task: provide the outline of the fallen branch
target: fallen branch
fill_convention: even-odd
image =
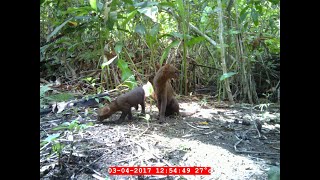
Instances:
[[[109,92],[105,92],[88,98],[83,98],[79,100],[72,100],[66,103],[66,107],[64,108],[71,108],[69,107],[79,106],[86,107],[96,105],[98,104],[96,100],[94,99],[99,98],[99,101],[103,100],[102,97],[109,96]],[[40,115],[44,115],[52,111],[52,108],[48,108],[44,109],[40,109]]]
[[[187,125],[193,128],[200,130],[204,130],[204,129],[193,126],[187,122],[185,122]]]
[[[281,153],[270,153],[266,152],[252,151],[241,151],[237,149],[237,145],[241,143],[239,142],[242,142],[243,139],[241,139],[237,142],[235,143],[234,148],[235,152],[240,153],[256,154],[265,154],[274,155],[278,155]],[[238,139],[239,139],[237,136],[234,136]]]

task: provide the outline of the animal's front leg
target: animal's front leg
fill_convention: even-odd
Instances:
[[[131,120],[132,120],[132,115],[131,108],[129,108],[128,113],[128,119]]]
[[[165,120],[165,114],[167,103],[167,99],[166,94],[167,96],[166,92],[162,94],[161,99],[160,114],[160,123],[164,122]]]
[[[120,121],[124,121],[126,116],[127,116],[128,112],[126,111],[122,111],[122,113],[119,119],[117,120]]]
[[[141,105],[142,111],[141,110],[142,114],[145,114],[145,102],[144,101],[139,105]]]

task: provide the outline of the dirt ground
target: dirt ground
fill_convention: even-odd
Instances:
[[[40,173],[41,179],[142,179],[257,179],[268,179],[268,172],[271,166],[280,166],[280,107],[276,104],[272,104],[265,109],[260,106],[253,107],[247,104],[238,104],[230,106],[223,102],[219,103],[211,98],[202,96],[195,96],[191,97],[178,97],[181,111],[195,111],[193,115],[185,117],[179,116],[167,118],[165,123],[159,124],[157,118],[158,112],[156,108],[147,104],[146,113],[150,119],[138,117],[141,109],[137,111],[132,107],[134,120],[117,123],[116,119],[120,117],[120,111],[103,123],[96,122],[96,109],[87,114],[88,109],[69,110],[59,114],[52,113],[40,118],[41,139],[46,138],[48,134],[60,132],[61,136],[57,140],[64,145],[59,162],[58,154],[53,152],[51,143],[40,149]],[[196,176],[192,175],[174,176],[109,176],[108,171],[108,166],[207,166],[213,169],[211,175]],[[93,122],[94,125],[76,133],[70,138],[70,133],[66,131],[52,131],[53,128],[65,122],[70,122],[76,119],[81,123]]]

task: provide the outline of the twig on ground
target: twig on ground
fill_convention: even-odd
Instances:
[[[97,179],[100,180],[104,180],[106,179],[98,175],[94,174],[92,176]]]
[[[196,127],[192,125],[187,122],[185,122],[186,124],[193,128],[200,130],[204,130],[204,129]]]
[[[47,123],[49,123],[57,121],[62,121],[62,119],[55,119],[57,120],[45,121],[40,121],[40,124]]]
[[[271,148],[278,150],[280,150],[280,148],[275,147],[271,146]]]
[[[140,137],[141,136],[146,132],[148,132],[146,131],[150,128],[146,128],[143,132],[139,134],[132,138],[135,138],[133,139]]]
[[[40,127],[46,134],[48,137],[48,134],[46,130],[40,125]]]
[[[40,151],[41,151],[51,143],[49,142],[46,144],[41,148],[40,147]]]
[[[193,134],[187,134],[183,136],[182,137],[182,138],[195,136],[202,135],[207,135],[212,133],[216,131],[214,130],[211,131],[203,133],[202,132]]]
[[[234,150],[238,153],[244,153],[259,154],[265,154],[274,155],[278,155],[281,153],[270,153],[266,152],[252,151],[242,151],[238,150],[236,146],[239,144],[240,144],[240,142],[244,139],[240,139],[239,141],[235,143],[234,148]],[[235,137],[238,139],[239,139],[236,135]]]
[[[131,140],[132,142],[138,145],[150,153],[155,157],[158,159],[163,161],[166,165],[171,166],[173,166],[171,164],[162,158],[161,158],[157,155],[153,153],[147,148],[137,142],[133,140]]]
[[[80,173],[83,169],[88,167],[99,160],[106,156],[106,154],[105,154],[101,156],[92,162],[82,167],[77,173]]]

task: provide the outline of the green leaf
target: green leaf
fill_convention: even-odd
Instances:
[[[100,11],[103,9],[104,5],[102,2],[98,2],[97,5],[97,9]]]
[[[178,38],[183,39],[183,34],[176,32],[172,32],[171,35]],[[191,39],[193,37],[188,34],[186,34],[186,37],[187,39]]]
[[[89,2],[92,9],[95,9],[93,10],[97,11],[97,4],[96,0],[90,0]]]
[[[113,25],[114,27],[115,22],[112,18],[108,18],[108,20],[106,22],[107,27],[109,30],[113,30]]]
[[[128,64],[123,60],[122,59],[118,59],[118,63],[117,64],[120,69],[122,73],[121,78],[123,82],[129,78],[129,77],[133,75],[133,74],[129,68],[128,69]]]
[[[49,135],[48,136],[44,141],[49,143],[50,142],[51,142],[56,139],[60,136],[60,133],[57,133]]]
[[[185,11],[183,1],[181,0],[177,0],[177,5],[179,12],[179,13],[184,20],[185,15]]]
[[[273,166],[269,169],[268,174],[268,180],[280,180],[280,168],[276,166]]]
[[[139,11],[135,10],[131,12],[127,15],[127,18],[123,21],[121,25],[122,27],[126,25],[136,14],[136,13]]]
[[[155,16],[158,11],[158,7],[156,6],[150,6],[152,7],[147,7],[139,9],[138,10],[139,12],[145,15],[150,18],[155,22],[156,22],[156,16]]]
[[[122,0],[127,4],[133,5],[133,1],[131,0]]]
[[[40,0],[40,5],[42,5],[45,1],[46,0]]]
[[[246,17],[248,13],[247,10],[249,7],[250,6],[246,6],[240,13],[240,22],[244,22],[243,21]]]
[[[175,8],[175,4],[171,2],[162,2],[158,4],[161,6],[168,7],[170,7]]]
[[[73,120],[70,124],[68,128],[70,130],[79,130],[80,126],[79,128],[79,121],[77,120]]]
[[[141,34],[143,36],[144,35],[146,30],[145,29],[144,25],[142,24],[137,24],[135,28],[135,32]]]
[[[53,151],[59,153],[60,155],[62,148],[65,146],[61,145],[58,141],[58,143],[53,144],[52,149]]]
[[[95,100],[98,104],[99,102],[99,98],[95,98]]]
[[[40,97],[43,97],[47,91],[51,90],[52,89],[48,86],[51,86],[49,84],[41,87],[40,88]]]
[[[129,89],[132,89],[136,87],[137,85],[137,83],[134,77],[134,75],[131,75],[129,78],[124,81],[123,85],[129,87]]]
[[[123,45],[121,42],[117,42],[115,48],[115,52],[118,54],[121,52]]]
[[[158,24],[154,25],[150,32],[150,34],[152,37],[156,37],[156,36],[158,33],[160,29],[160,24],[156,23]]]
[[[107,96],[103,97],[103,98],[109,101],[110,102],[111,102],[111,98],[108,96]]]
[[[177,32],[173,32],[172,34],[171,32],[172,36],[183,39],[183,34]]]
[[[52,101],[59,102],[63,101],[67,101],[74,98],[74,96],[72,94],[68,93],[59,93],[61,94],[56,94],[48,96],[47,99]]]
[[[178,45],[180,41],[176,40],[177,41],[172,42],[169,46],[165,48],[164,52],[161,57],[160,61],[160,65],[162,65],[164,59],[167,58],[168,55],[172,47],[174,47]]]
[[[188,46],[191,46],[195,44],[203,41],[204,39],[205,41],[205,38],[201,36],[193,38],[192,39],[186,42],[187,47]]]
[[[230,36],[231,35],[235,34],[239,34],[240,32],[236,30],[232,29],[229,31]]]
[[[246,22],[243,27],[245,29],[247,29],[249,22]]]
[[[47,40],[48,43],[52,36],[53,36],[57,34],[63,26],[64,26],[73,18],[70,18],[68,19],[63,23],[57,27],[56,27],[54,31],[49,34],[51,35],[48,35]]]
[[[157,2],[145,1],[143,2],[135,3],[134,6],[137,7],[143,8],[148,7],[155,6],[153,5],[157,5],[160,3]]]
[[[240,22],[243,22],[248,14],[250,13],[248,12],[246,12],[240,16]]]
[[[84,20],[82,19],[87,18],[89,17],[87,16],[82,16],[85,15],[89,14],[89,12],[93,9],[89,6],[86,6],[82,7],[70,7],[66,10],[68,11],[65,11],[65,14],[74,14],[75,16],[79,16],[74,19],[77,19]]]
[[[279,1],[281,0],[267,0],[270,2],[275,5],[279,4]]]
[[[68,129],[68,126],[66,125],[60,125],[54,128],[51,129],[55,131],[61,130]]]
[[[229,72],[224,74],[220,77],[220,81],[226,80],[225,79],[230,77],[238,73],[233,72]]]
[[[255,4],[255,8],[257,9],[260,14],[263,14],[262,10],[262,6],[258,4]]]
[[[258,19],[259,14],[258,13],[255,9],[252,9],[251,16],[254,22],[255,26],[257,26],[259,24]]]

